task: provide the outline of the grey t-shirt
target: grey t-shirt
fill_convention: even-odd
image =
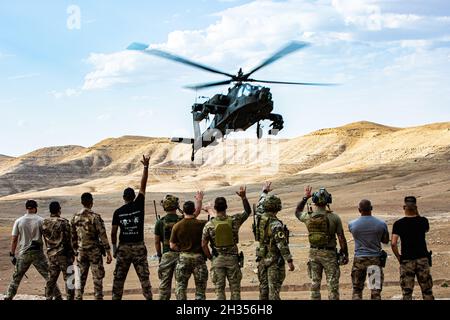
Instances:
[[[350,222],[349,223],[349,230],[352,234],[355,241],[355,257],[370,257],[379,256],[382,250],[381,245],[381,241],[383,237],[389,237],[388,227],[385,222],[375,217],[371,216],[361,216],[361,217]]]
[[[30,248],[32,241],[37,241],[42,243],[42,229],[44,218],[36,214],[28,214],[28,213],[15,221],[12,232],[13,236],[19,236],[19,246],[20,244],[19,254],[23,254],[26,250]]]

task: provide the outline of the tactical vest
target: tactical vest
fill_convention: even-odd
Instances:
[[[215,236],[214,243],[217,248],[234,246],[236,244],[234,239],[233,232],[232,223],[233,221],[231,217],[227,217],[225,220],[213,219],[212,222],[215,232]]]
[[[329,221],[326,213],[316,213],[313,217],[312,213],[306,223],[307,228],[309,233],[308,237],[311,246],[318,247],[326,247],[330,240]]]
[[[170,243],[171,233],[173,228],[175,224],[179,222],[179,221],[183,219],[180,216],[176,221],[172,221],[170,222],[166,221],[165,216],[162,220],[163,228],[163,242],[164,246],[166,246],[170,247]]]

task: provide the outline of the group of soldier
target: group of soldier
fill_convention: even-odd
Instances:
[[[35,200],[28,200],[26,204],[27,214],[16,220],[13,228],[10,257],[15,269],[5,300],[12,300],[16,294],[20,283],[32,264],[46,280],[45,294],[48,300],[62,300],[62,295],[57,285],[58,276],[62,273],[66,286],[67,300],[82,300],[88,274],[91,268],[95,300],[103,300],[103,281],[105,274],[103,259],[109,264],[116,258],[112,294],[113,300],[121,300],[129,268],[133,264],[142,287],[142,293],[147,300],[153,300],[148,261],[148,254],[144,239],[145,198],[150,157],[144,156],[142,162],[144,167],[138,196],[131,187],[126,189],[123,194],[124,205],[113,213],[110,247],[103,218],[93,211],[94,200],[92,194],[84,193],[81,197],[82,210],[73,216],[70,222],[61,217],[61,206],[57,201],[50,204],[50,218],[44,219],[36,214],[38,206]],[[238,248],[240,228],[252,213],[252,208],[247,198],[245,186],[235,193],[241,198],[244,209],[242,213],[231,215],[227,213],[227,200],[222,197],[215,198],[214,205],[203,206],[203,192],[196,192],[195,201],[187,201],[181,206],[178,198],[172,195],[165,196],[161,203],[166,215],[161,218],[157,216],[154,232],[156,253],[159,259],[159,300],[171,300],[173,277],[176,284],[175,292],[177,300],[186,300],[189,279],[194,276],[196,300],[206,300],[206,288],[210,273],[218,300],[226,300],[225,287],[228,280],[232,300],[241,300],[241,285],[244,257]],[[311,300],[321,300],[322,274],[326,275],[329,299],[339,300],[340,267],[349,263],[347,243],[340,217],[329,208],[333,198],[324,187],[315,192],[308,186],[302,199],[296,207],[295,216],[307,226],[310,247],[307,271],[311,281]],[[264,184],[258,205],[253,208],[253,231],[257,245],[256,257],[261,300],[278,300],[286,274],[286,263],[292,272],[295,268],[289,246],[289,230],[276,215],[283,209],[280,198],[272,194],[272,187],[270,182]],[[404,299],[411,299],[416,275],[424,299],[434,299],[432,291],[433,282],[430,274],[431,254],[426,247],[425,234],[429,229],[428,220],[418,214],[416,197],[406,197],[404,205],[405,217],[394,223],[391,244],[393,253],[400,263],[400,283]],[[369,200],[363,200],[358,204],[361,217],[349,223],[349,229],[355,241],[355,252],[352,269],[353,299],[361,299],[367,275],[371,278],[371,299],[380,299],[384,277],[383,272],[387,255],[381,245],[389,243],[389,232],[385,222],[372,216],[372,206]],[[203,220],[198,218],[203,210],[213,219]],[[77,267],[78,273],[78,285],[72,285],[76,280],[72,281]],[[211,260],[211,270],[208,272],[207,260]],[[396,246],[401,239],[401,254]],[[19,253],[16,258],[16,250],[20,240]],[[44,255],[44,241],[48,256]],[[119,240],[117,235],[120,228]]]

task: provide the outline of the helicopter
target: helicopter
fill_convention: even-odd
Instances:
[[[135,42],[128,46],[127,50],[132,50],[184,64],[199,69],[228,77],[228,80],[188,86],[184,88],[198,90],[218,86],[233,84],[228,90],[227,94],[217,94],[203,103],[194,103],[192,109],[194,132],[194,138],[172,138],[171,142],[192,144],[192,150],[191,161],[194,161],[196,152],[200,149],[217,143],[218,138],[223,138],[229,133],[235,131],[244,131],[257,123],[257,138],[261,139],[263,135],[260,122],[266,120],[271,121],[269,135],[276,135],[284,126],[283,116],[273,113],[274,103],[270,88],[251,84],[252,83],[296,85],[309,86],[329,86],[335,84],[324,83],[294,82],[259,80],[251,78],[252,74],[261,69],[292,53],[310,46],[308,42],[292,41],[247,73],[240,68],[236,76],[164,51],[150,48],[149,45]],[[209,115],[214,115],[209,127],[202,133],[200,127],[200,122],[209,120]]]

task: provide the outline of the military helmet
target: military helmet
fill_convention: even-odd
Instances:
[[[312,196],[312,200],[314,204],[318,205],[322,205],[324,206],[332,203],[332,195],[324,188],[320,188],[319,191],[315,192]]]
[[[163,206],[164,211],[170,211],[177,210],[179,207],[179,199],[176,197],[172,195],[166,195],[162,201],[161,202],[162,208]]]
[[[274,212],[274,213],[278,212],[282,210],[282,206],[281,199],[278,197],[274,195],[273,195],[269,197],[264,201],[263,206],[265,212]]]

